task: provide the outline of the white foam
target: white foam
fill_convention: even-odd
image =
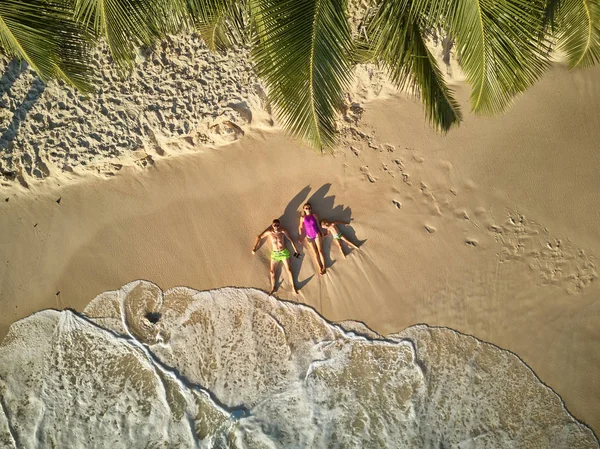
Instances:
[[[3,380],[3,402],[7,411],[9,425],[15,430],[17,447],[102,447],[125,448],[136,447],[142,442],[152,445],[174,444],[189,447],[196,445],[197,433],[192,426],[195,421],[202,420],[212,427],[208,436],[213,434],[225,418],[210,401],[197,397],[193,401],[191,392],[179,390],[179,385],[163,373],[131,342],[102,329],[66,310],[59,314],[55,312],[43,312],[28,319],[29,323],[20,322],[20,330],[11,329],[8,344],[0,347],[0,358],[7,361],[0,369],[0,376]],[[52,319],[54,327],[50,332],[39,333],[44,327],[48,328]]]
[[[175,447],[382,447],[421,447],[492,448],[497,447],[598,448],[594,434],[569,414],[558,396],[538,380],[528,367],[511,353],[447,329],[414,326],[386,341],[357,323],[351,325],[373,340],[324,321],[314,310],[294,303],[281,302],[255,289],[224,289],[202,292],[183,287],[164,292],[149,282],[136,281],[115,292],[107,292],[94,299],[85,312],[89,319],[69,312],[43,311],[15,324],[0,348],[0,389],[4,415],[0,412],[0,441],[7,447],[147,447],[153,445]]]

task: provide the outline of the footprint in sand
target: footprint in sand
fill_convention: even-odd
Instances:
[[[433,227],[428,225],[424,225],[425,230],[430,234],[437,232],[435,231],[437,230]]]
[[[586,253],[583,249],[576,246],[568,240],[553,237],[545,226],[527,219],[524,215],[511,212],[502,226],[494,224],[488,228],[497,242],[502,246],[500,262],[512,260],[524,262],[531,268],[542,284],[550,284],[562,286],[569,294],[577,294],[590,285],[598,276],[595,264],[595,257]]]
[[[412,181],[410,179],[410,175],[403,173],[402,176],[403,182],[410,186],[412,186]]]
[[[495,233],[500,234],[504,231],[503,230],[501,226],[493,225],[492,224],[489,228],[490,231]]]
[[[384,147],[388,152],[393,152],[395,151],[395,147],[393,145],[386,143],[385,142]]]
[[[461,209],[457,210],[456,209],[455,214],[456,218],[467,220],[470,220],[470,218],[466,211]]]
[[[402,161],[398,159],[394,159],[393,161],[398,167],[402,172],[405,168],[405,167]]]
[[[360,153],[360,151],[356,148],[352,146],[350,146],[351,151],[355,154],[354,155],[358,157]]]
[[[375,183],[377,179],[368,172],[369,168],[368,166],[361,166],[359,171],[366,175],[366,176],[370,183]]]
[[[401,209],[402,208],[402,204],[398,201],[396,200],[392,200],[393,205],[398,209]]]
[[[473,239],[468,239],[464,242],[468,245],[474,247],[476,247],[478,244],[477,240]]]
[[[138,167],[143,168],[148,167],[146,166],[154,165],[154,160],[151,155],[146,155],[146,156],[134,161],[134,162]]]

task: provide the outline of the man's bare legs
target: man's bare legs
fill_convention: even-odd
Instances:
[[[322,237],[319,233],[315,238],[318,255],[319,261],[320,259],[320,263],[319,265],[321,269],[320,274],[325,274],[326,270],[325,258],[324,257],[322,243]]]
[[[279,261],[271,260],[270,267],[270,275],[271,289],[269,295],[273,294],[276,289],[276,277],[278,262]],[[295,286],[293,275],[291,270],[291,266],[290,259],[284,259],[283,262],[285,269],[288,274],[291,286],[294,293],[299,294]]]
[[[286,270],[289,276],[290,282],[292,289],[295,294],[299,294],[295,286],[293,275],[291,270],[291,266],[290,259],[285,259],[283,262]]]
[[[274,260],[270,260],[270,275],[271,289],[269,293],[269,295],[273,294],[275,290],[276,286],[276,273],[278,262]]]

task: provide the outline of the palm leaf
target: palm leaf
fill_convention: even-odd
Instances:
[[[178,34],[186,30],[191,29],[193,25],[193,21],[190,15],[189,2],[198,0],[171,0],[165,1],[151,0],[150,8],[154,14],[158,15],[154,20],[150,20],[146,23],[150,30],[151,37],[163,37],[168,34]]]
[[[90,41],[84,30],[71,19],[71,12],[61,3],[36,0],[5,0],[0,3],[0,45],[4,53],[26,61],[43,81],[47,81],[53,78],[59,78],[83,91],[91,91],[89,82],[91,71],[88,64],[89,60]]]
[[[253,0],[251,7],[257,31],[257,45],[254,52],[257,71],[264,80],[271,100],[284,126],[294,134],[307,139],[314,147],[321,148],[332,145],[335,139],[335,127],[336,112],[342,102],[344,90],[348,87],[351,77],[351,66],[349,59],[352,52],[352,45],[346,10],[346,0]]]
[[[69,20],[62,23],[62,33],[60,34],[59,45],[58,60],[55,66],[55,77],[61,79],[84,93],[91,93],[94,89],[92,84],[94,71],[91,61],[91,57],[92,41],[90,36],[80,27],[73,21]]]
[[[565,53],[570,68],[592,66],[600,61],[600,0],[555,0],[550,3],[553,8],[552,15],[556,22],[555,26],[559,49]]]
[[[135,57],[137,46],[149,46],[162,36],[161,31],[167,27],[165,20],[169,19],[165,5],[158,0],[73,0],[76,20],[81,23],[97,35],[105,38],[111,53],[114,59],[120,67],[130,67]]]
[[[367,33],[372,38],[371,47],[375,59],[382,62],[391,76],[393,82],[399,89],[411,88],[418,93],[421,97],[426,109],[426,115],[432,125],[438,130],[447,131],[453,126],[458,124],[462,118],[459,106],[445,82],[436,61],[426,45],[424,35],[418,24],[419,17],[410,13],[410,5],[406,2],[390,2],[383,3],[373,15],[368,18]]]
[[[553,34],[555,30],[555,25],[557,13],[561,3],[561,0],[548,0],[545,8],[544,19],[544,29],[549,31]]]
[[[411,16],[421,18],[423,28],[427,29],[440,22],[440,16],[456,40],[456,47],[460,56],[462,68],[472,89],[470,101],[472,109],[476,112],[493,114],[504,111],[511,104],[514,97],[525,90],[540,78],[549,65],[548,55],[550,46],[545,34],[546,16],[546,0],[413,0],[408,6]],[[407,4],[407,0],[390,0],[395,2]]]
[[[189,0],[189,12],[201,36],[207,45],[212,51],[223,50],[233,45],[239,45],[247,42],[248,18],[248,6],[246,1],[234,0]]]

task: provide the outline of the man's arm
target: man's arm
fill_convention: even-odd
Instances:
[[[287,230],[286,229],[282,229],[282,231],[284,234],[284,235],[291,243],[295,253],[298,253],[298,251],[294,242],[291,236]]]
[[[269,227],[262,232],[262,233],[257,236],[252,250],[252,254],[256,254],[255,253],[259,244],[261,240],[267,236],[269,231],[271,228],[271,226],[269,226]]]
[[[333,221],[332,223],[336,225],[349,225],[350,223],[351,222],[337,221]]]

